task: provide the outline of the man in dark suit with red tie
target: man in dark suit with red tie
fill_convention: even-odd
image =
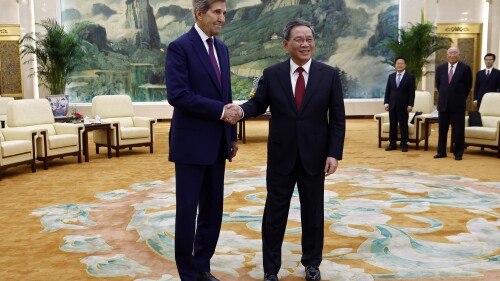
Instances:
[[[389,137],[390,145],[384,150],[388,151],[397,149],[396,141],[397,142],[398,123],[399,123],[401,148],[402,152],[408,152],[408,126],[409,112],[411,112],[413,108],[415,96],[415,80],[414,76],[405,70],[406,66],[406,61],[404,57],[397,57],[395,60],[395,66],[396,72],[389,75],[386,87],[384,102],[385,110],[389,112],[390,130]]]
[[[204,280],[208,281],[219,280],[210,273],[210,260],[214,253],[219,236],[222,221],[224,172],[226,159],[231,160],[236,154],[237,148],[236,127],[222,121],[233,117],[237,112],[229,108],[224,110],[224,105],[232,102],[229,55],[227,46],[214,36],[219,34],[225,21],[226,3],[222,0],[193,0],[193,10],[196,23],[188,32],[168,45],[166,61],[166,78],[168,102],[175,108],[171,122],[169,160],[175,163],[176,193],[175,256],[180,279],[184,281]]]
[[[322,280],[319,268],[322,258],[324,227],[324,183],[325,177],[335,172],[338,166],[338,161],[342,159],[345,133],[345,114],[342,89],[338,71],[332,67],[311,59],[315,48],[314,31],[309,22],[298,20],[288,23],[284,29],[284,47],[292,58],[265,69],[259,83],[254,97],[241,106],[245,118],[258,116],[264,113],[269,105],[272,118],[269,129],[267,171],[267,196],[262,224],[264,280],[272,281],[277,280],[281,264],[281,247],[283,242],[291,199],[296,184],[298,189],[301,207],[302,239],[302,256],[301,263],[305,266],[306,280]]]
[[[479,109],[483,95],[489,92],[500,92],[500,71],[494,68],[493,65],[496,58],[495,54],[489,53],[484,56],[484,60],[486,69],[477,72],[476,75],[474,90],[474,103],[477,109]]]
[[[441,65],[436,69],[435,85],[438,90],[438,102],[437,109],[439,113],[439,132],[437,153],[433,158],[442,158],[446,157],[447,136],[450,124],[451,124],[454,143],[454,148],[453,152],[456,160],[462,160],[463,153],[465,148],[465,120],[466,100],[472,86],[472,73],[470,67],[463,63],[458,61],[460,57],[460,51],[458,47],[452,46],[447,51],[447,56],[448,62]]]

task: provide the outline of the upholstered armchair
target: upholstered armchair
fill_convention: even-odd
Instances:
[[[416,91],[413,110],[409,113],[408,128],[409,135],[408,142],[416,144],[416,149],[419,150],[419,142],[426,138],[426,133],[424,129],[424,122],[418,122],[424,118],[432,116],[432,111],[434,110],[434,106],[431,94],[425,91]],[[374,118],[378,123],[378,147],[381,148],[381,142],[389,140],[390,123],[389,122],[389,112],[384,112],[375,115]],[[411,122],[417,112],[422,112],[422,115],[417,116],[412,124]],[[398,127],[398,141],[400,138],[400,133]],[[419,133],[417,138],[417,123],[419,127],[418,129]]]
[[[82,141],[82,133],[84,129],[84,124],[56,123],[53,114],[49,101],[45,99],[25,99],[23,100],[17,100],[9,102],[7,108],[7,124],[9,128],[25,128],[38,131],[38,137],[36,141],[36,158],[44,163],[44,170],[48,169],[48,161],[53,159],[60,158],[67,156],[77,156],[79,164],[81,163]]]
[[[99,147],[103,146],[106,147],[111,146],[111,148],[116,150],[116,157],[119,157],[119,149],[145,146],[150,148],[150,153],[153,153],[153,145],[154,141],[153,134],[154,125],[157,121],[153,118],[135,116],[131,99],[128,95],[104,95],[100,96],[95,96],[92,101],[92,115],[101,117],[101,123],[111,123],[112,131],[111,143],[107,143],[107,136],[105,131],[93,131],[93,139],[96,146],[96,153],[99,153]]]
[[[483,151],[485,147],[497,150],[497,157],[500,158],[500,93],[488,93],[483,96],[479,110],[481,117],[482,126],[469,126],[469,116],[465,117],[465,146],[479,146]]]
[[[14,98],[12,97],[0,97],[0,126],[1,128],[5,128],[5,124],[7,116],[7,103],[14,100]]]
[[[2,171],[8,168],[26,164],[31,165],[32,172],[36,172],[35,159],[35,143],[37,135],[36,131],[27,129],[9,128],[2,128],[0,131],[0,181],[2,178]]]

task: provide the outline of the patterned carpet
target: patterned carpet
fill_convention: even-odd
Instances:
[[[367,168],[346,168],[327,178],[325,197],[325,241],[324,260],[321,267],[323,280],[352,280],[367,281],[376,279],[412,278],[416,279],[442,277],[453,279],[464,277],[477,277],[489,270],[500,270],[500,220],[496,209],[500,208],[500,194],[491,191],[500,189],[499,182],[481,182],[475,179],[449,175],[437,175],[405,170],[385,171]],[[54,205],[34,210],[32,215],[39,217],[44,231],[57,233],[60,229],[70,229],[72,233],[61,238],[65,241],[58,247],[61,251],[73,253],[87,253],[86,257],[80,259],[89,274],[96,277],[114,277],[131,276],[140,280],[178,280],[174,264],[175,185],[174,179],[168,181],[157,181],[141,183],[97,195],[94,204],[79,203]],[[262,215],[265,199],[265,167],[256,167],[251,170],[228,171],[226,177],[223,228],[215,256],[212,261],[212,273],[224,280],[261,280],[263,275],[260,233]],[[300,280],[305,275],[300,261],[300,207],[297,192],[292,200],[286,238],[283,248],[283,265],[279,275],[285,280]]]
[[[437,128],[433,128],[428,151],[418,150],[411,144],[409,153],[387,152],[377,146],[377,124],[371,119],[348,119],[344,158],[340,163],[340,171],[327,178],[324,261],[321,266],[323,280],[431,281],[500,281],[500,233],[500,187],[499,162],[495,151],[468,147],[461,162],[452,158],[434,159],[437,141]],[[173,259],[174,199],[174,166],[167,160],[169,121],[156,124],[154,153],[150,154],[147,148],[123,150],[120,157],[108,159],[105,153],[96,154],[91,148],[90,161],[78,164],[75,157],[51,160],[47,171],[38,163],[36,173],[32,173],[27,165],[4,170],[0,191],[0,281],[21,280],[25,281],[174,280],[178,277]],[[216,254],[212,263],[213,273],[222,280],[262,280],[260,223],[265,196],[264,167],[266,163],[267,120],[246,122],[247,143],[240,145],[238,155],[227,167],[224,223]],[[280,275],[282,281],[304,280],[304,273],[300,263],[300,227],[298,199],[294,197],[284,246],[283,265]]]

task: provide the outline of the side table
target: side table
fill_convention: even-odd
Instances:
[[[423,118],[423,121],[421,118],[417,118],[416,121],[416,129],[417,131],[416,136],[417,142],[418,144],[419,134],[420,122],[424,122],[424,127],[423,127],[425,135],[424,148],[425,151],[429,150],[428,149],[428,143],[429,137],[430,125],[433,124],[439,123],[439,121],[438,117],[426,117],[428,118]]]
[[[424,124],[425,136],[424,150],[427,151],[428,149],[428,145],[429,133],[431,124],[438,124],[439,122],[439,118],[437,117],[428,117],[430,118],[425,118]],[[453,152],[454,142],[453,133],[451,134],[450,145],[450,153]],[[417,139],[418,141],[419,133],[418,131],[420,119],[417,119]]]
[[[244,145],[246,142],[246,132],[245,119],[243,120],[238,121],[238,132],[237,136],[238,140],[242,140]],[[251,119],[260,119],[269,120],[269,124],[271,121],[271,113],[272,112],[268,111],[263,114]]]
[[[83,133],[83,152],[85,156],[85,162],[89,162],[89,153],[88,136],[88,132],[98,130],[106,130],[107,140],[107,144],[111,143],[111,123],[93,123],[89,124],[84,124],[85,128],[85,129]],[[108,158],[111,158],[111,146],[108,146]]]

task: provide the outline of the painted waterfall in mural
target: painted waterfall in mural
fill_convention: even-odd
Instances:
[[[227,2],[226,24],[220,37],[230,47],[233,99],[247,99],[255,78],[261,75],[263,69],[288,57],[282,46],[282,28],[288,21],[299,18],[313,22],[317,34],[315,58],[339,68],[346,98],[377,98],[383,95],[387,75],[390,67],[381,63],[385,50],[383,41],[396,34],[398,18],[398,0],[236,0]],[[70,26],[73,22],[86,21],[92,24],[81,34],[85,42],[86,55],[78,71],[72,75],[67,92],[72,102],[88,102],[96,95],[125,93],[130,95],[134,101],[160,101],[166,99],[164,70],[165,46],[192,27],[194,21],[189,0],[94,0],[90,1],[72,0],[61,0],[63,25]]]

